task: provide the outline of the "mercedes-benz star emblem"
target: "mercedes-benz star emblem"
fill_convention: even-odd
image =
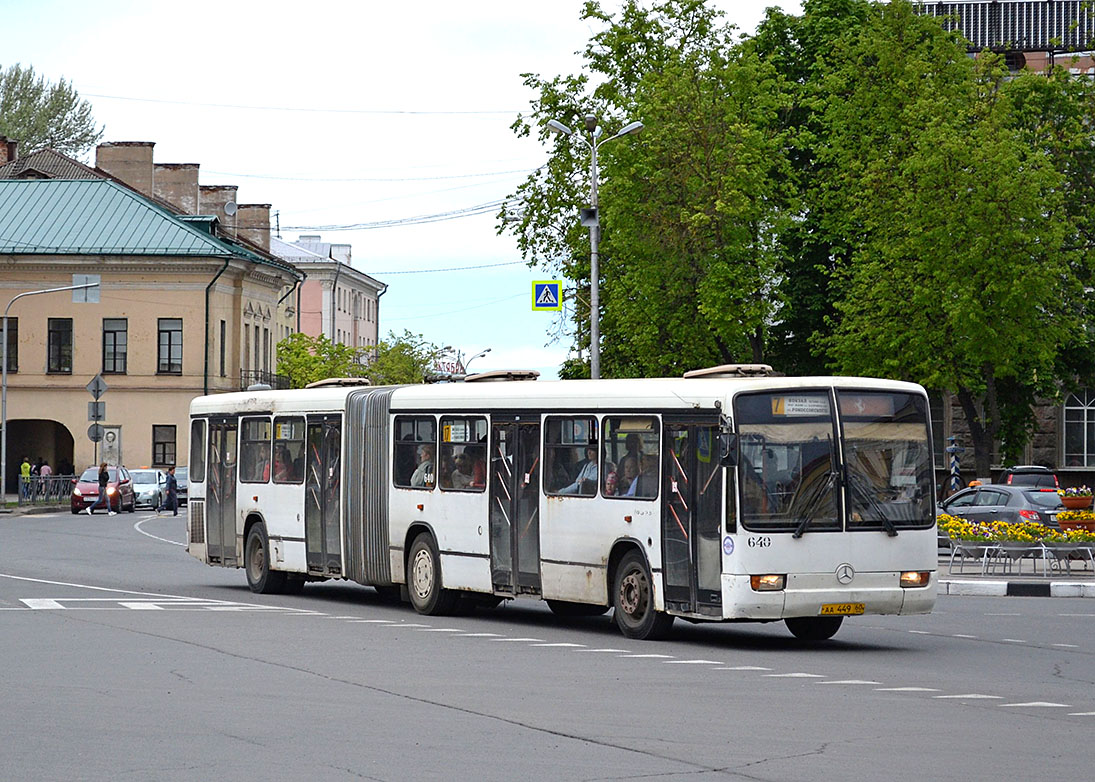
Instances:
[[[855,576],[854,568],[849,563],[842,563],[836,570],[836,577],[839,583],[845,585],[851,583]]]

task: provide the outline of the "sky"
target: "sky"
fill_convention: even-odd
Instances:
[[[294,241],[300,234],[319,234],[324,241],[352,244],[353,266],[389,286],[380,303],[380,335],[407,330],[469,357],[490,347],[468,370],[535,369],[550,380],[571,351],[569,338],[555,339],[565,314],[531,311],[531,283],[551,276],[524,264],[512,236],[496,234],[495,207],[552,153],[533,138],[518,138],[509,127],[535,96],[522,84],[522,72],[548,77],[580,71],[579,52],[597,29],[580,20],[582,0],[488,0],[389,2],[193,0],[184,4],[121,0],[0,0],[0,16],[9,32],[0,51],[0,66],[31,65],[50,81],[66,78],[91,105],[105,141],[153,141],[156,163],[198,163],[200,185],[238,185],[238,203],[269,203],[283,240]],[[799,14],[802,3],[776,0],[720,0],[714,2],[742,32],[752,33],[769,5]],[[473,210],[482,213],[423,224],[347,230],[333,228]]]

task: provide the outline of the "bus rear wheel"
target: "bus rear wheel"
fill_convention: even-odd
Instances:
[[[254,593],[269,594],[277,594],[284,591],[286,580],[286,574],[282,572],[272,571],[270,567],[269,547],[267,535],[264,524],[260,522],[254,525],[248,533],[244,554],[245,568],[249,587]]]
[[[788,618],[784,620],[789,631],[798,639],[808,641],[823,641],[832,638],[839,629],[843,621],[843,616],[826,616],[822,617],[806,617]]]
[[[666,637],[672,625],[674,617],[655,610],[651,577],[643,556],[632,550],[623,557],[616,571],[613,595],[614,619],[624,637],[641,640],[651,640]]]
[[[432,535],[423,532],[414,541],[410,549],[407,565],[407,583],[410,601],[417,612],[426,615],[444,615],[452,612],[458,596],[455,592],[442,588],[442,579],[440,557]]]

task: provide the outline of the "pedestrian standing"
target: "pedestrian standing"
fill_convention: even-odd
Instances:
[[[178,483],[175,474],[175,466],[170,466],[167,471],[166,482],[165,486],[166,490],[166,495],[164,503],[164,510],[171,508],[173,512],[172,516],[177,516],[178,501],[177,496]]]
[[[28,499],[30,494],[31,476],[32,468],[28,457],[24,456],[20,469],[20,488],[21,494],[24,499]]]

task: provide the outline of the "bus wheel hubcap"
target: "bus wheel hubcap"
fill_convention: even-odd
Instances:
[[[633,572],[625,576],[621,583],[620,594],[621,607],[628,615],[635,616],[642,613],[644,599],[644,581],[640,573]]]
[[[433,566],[432,559],[427,551],[420,551],[416,556],[413,565],[413,582],[416,594],[421,598],[427,597],[432,589],[433,579]]]

